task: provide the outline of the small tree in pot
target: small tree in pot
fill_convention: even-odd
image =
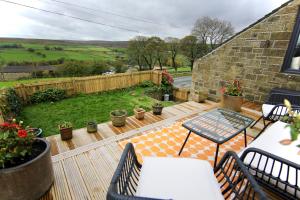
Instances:
[[[225,85],[221,88],[221,92],[223,95],[223,107],[239,112],[241,111],[241,107],[243,103],[243,99],[241,85],[239,81],[237,80],[232,81],[234,82],[225,82]]]
[[[6,199],[25,200],[38,199],[50,189],[54,179],[53,172],[50,149],[50,144],[46,140],[35,138],[34,134],[28,127],[23,129],[22,123],[18,123],[14,120],[0,124],[0,199]]]
[[[158,102],[152,105],[153,110],[153,114],[156,115],[161,115],[162,114],[163,106],[160,102]]]
[[[126,122],[127,112],[126,110],[115,110],[110,113],[112,124],[117,127],[119,127],[124,126]]]
[[[59,124],[59,128],[62,141],[63,140],[68,140],[72,139],[73,127],[71,122],[61,122],[63,123]]]

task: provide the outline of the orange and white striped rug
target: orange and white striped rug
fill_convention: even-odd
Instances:
[[[119,142],[119,144],[123,149],[127,143],[131,143],[134,145],[138,158],[138,160],[142,163],[143,156],[164,157],[177,157],[180,149],[189,131],[182,126],[182,122],[176,122],[176,123],[168,127],[163,128],[159,130],[154,131]],[[213,166],[216,149],[216,144],[213,142],[192,133],[187,142],[184,149],[179,157],[184,157],[195,158],[209,161]],[[220,146],[219,150],[218,161],[221,159],[225,152],[230,150],[237,153],[241,151],[244,147],[244,136],[242,133],[228,141]],[[254,138],[247,136],[248,143],[250,143]]]

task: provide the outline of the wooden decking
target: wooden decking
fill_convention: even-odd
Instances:
[[[199,113],[219,106],[219,104],[211,102],[207,102],[203,104],[199,104],[194,102],[188,102],[169,107],[164,109],[164,114],[159,117],[147,112],[146,119],[142,121],[138,121],[131,117],[127,120],[126,126],[122,128],[111,127],[111,123],[107,123],[98,125],[99,132],[95,134],[87,134],[84,129],[75,131],[73,140],[68,142],[61,141],[59,136],[53,136],[46,139],[51,142],[52,148],[52,156],[55,178],[54,183],[50,190],[42,199],[62,199],[66,200],[71,199],[105,199],[107,189],[113,173],[119,161],[122,151],[117,142],[153,130],[169,125],[177,121],[186,119],[194,116]],[[242,109],[244,114],[257,118],[259,113],[255,109],[251,109],[246,107]]]

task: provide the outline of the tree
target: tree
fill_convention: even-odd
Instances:
[[[191,70],[193,69],[193,65],[196,59],[204,55],[208,52],[207,45],[205,44],[199,43],[197,42],[197,38],[194,36],[187,36],[180,40],[180,48],[183,55],[187,57],[190,63]]]
[[[202,42],[204,44],[209,43],[211,47],[211,49],[213,49],[218,45],[216,44],[220,44],[234,34],[234,29],[231,23],[227,21],[218,19],[216,18],[211,18],[207,16],[197,19],[197,20],[192,30],[192,35],[196,36],[198,40]]]
[[[147,39],[145,47],[142,55],[144,59],[146,65],[148,66],[149,70],[152,70],[156,62],[156,53],[158,38],[156,37],[151,37]]]
[[[176,58],[178,53],[180,49],[180,43],[178,38],[169,37],[165,39],[165,40],[167,44],[167,48],[170,53],[171,56],[172,66],[175,70],[177,72]]]
[[[155,58],[158,63],[160,67],[160,70],[163,70],[163,65],[166,64],[167,60],[167,46],[165,42],[165,41],[158,37],[153,37],[149,39],[149,42],[152,43],[153,49]]]
[[[0,80],[4,80],[4,74],[2,70],[3,70],[3,69],[6,65],[6,64],[5,60],[1,57],[0,58],[0,71],[1,75]]]
[[[148,39],[145,37],[142,36],[138,36],[133,39],[129,41],[129,45],[128,50],[129,60],[133,61],[133,62],[139,66],[139,69],[140,71],[143,70],[144,60],[143,54],[144,54],[146,44]]]

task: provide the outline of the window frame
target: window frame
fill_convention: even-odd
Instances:
[[[296,70],[297,69],[292,69],[290,68],[295,51],[298,39],[299,39],[300,35],[300,8],[299,6],[298,10],[294,27],[291,37],[286,54],[284,60],[281,70],[281,72],[286,73],[295,74],[299,74],[300,76],[300,69]]]

